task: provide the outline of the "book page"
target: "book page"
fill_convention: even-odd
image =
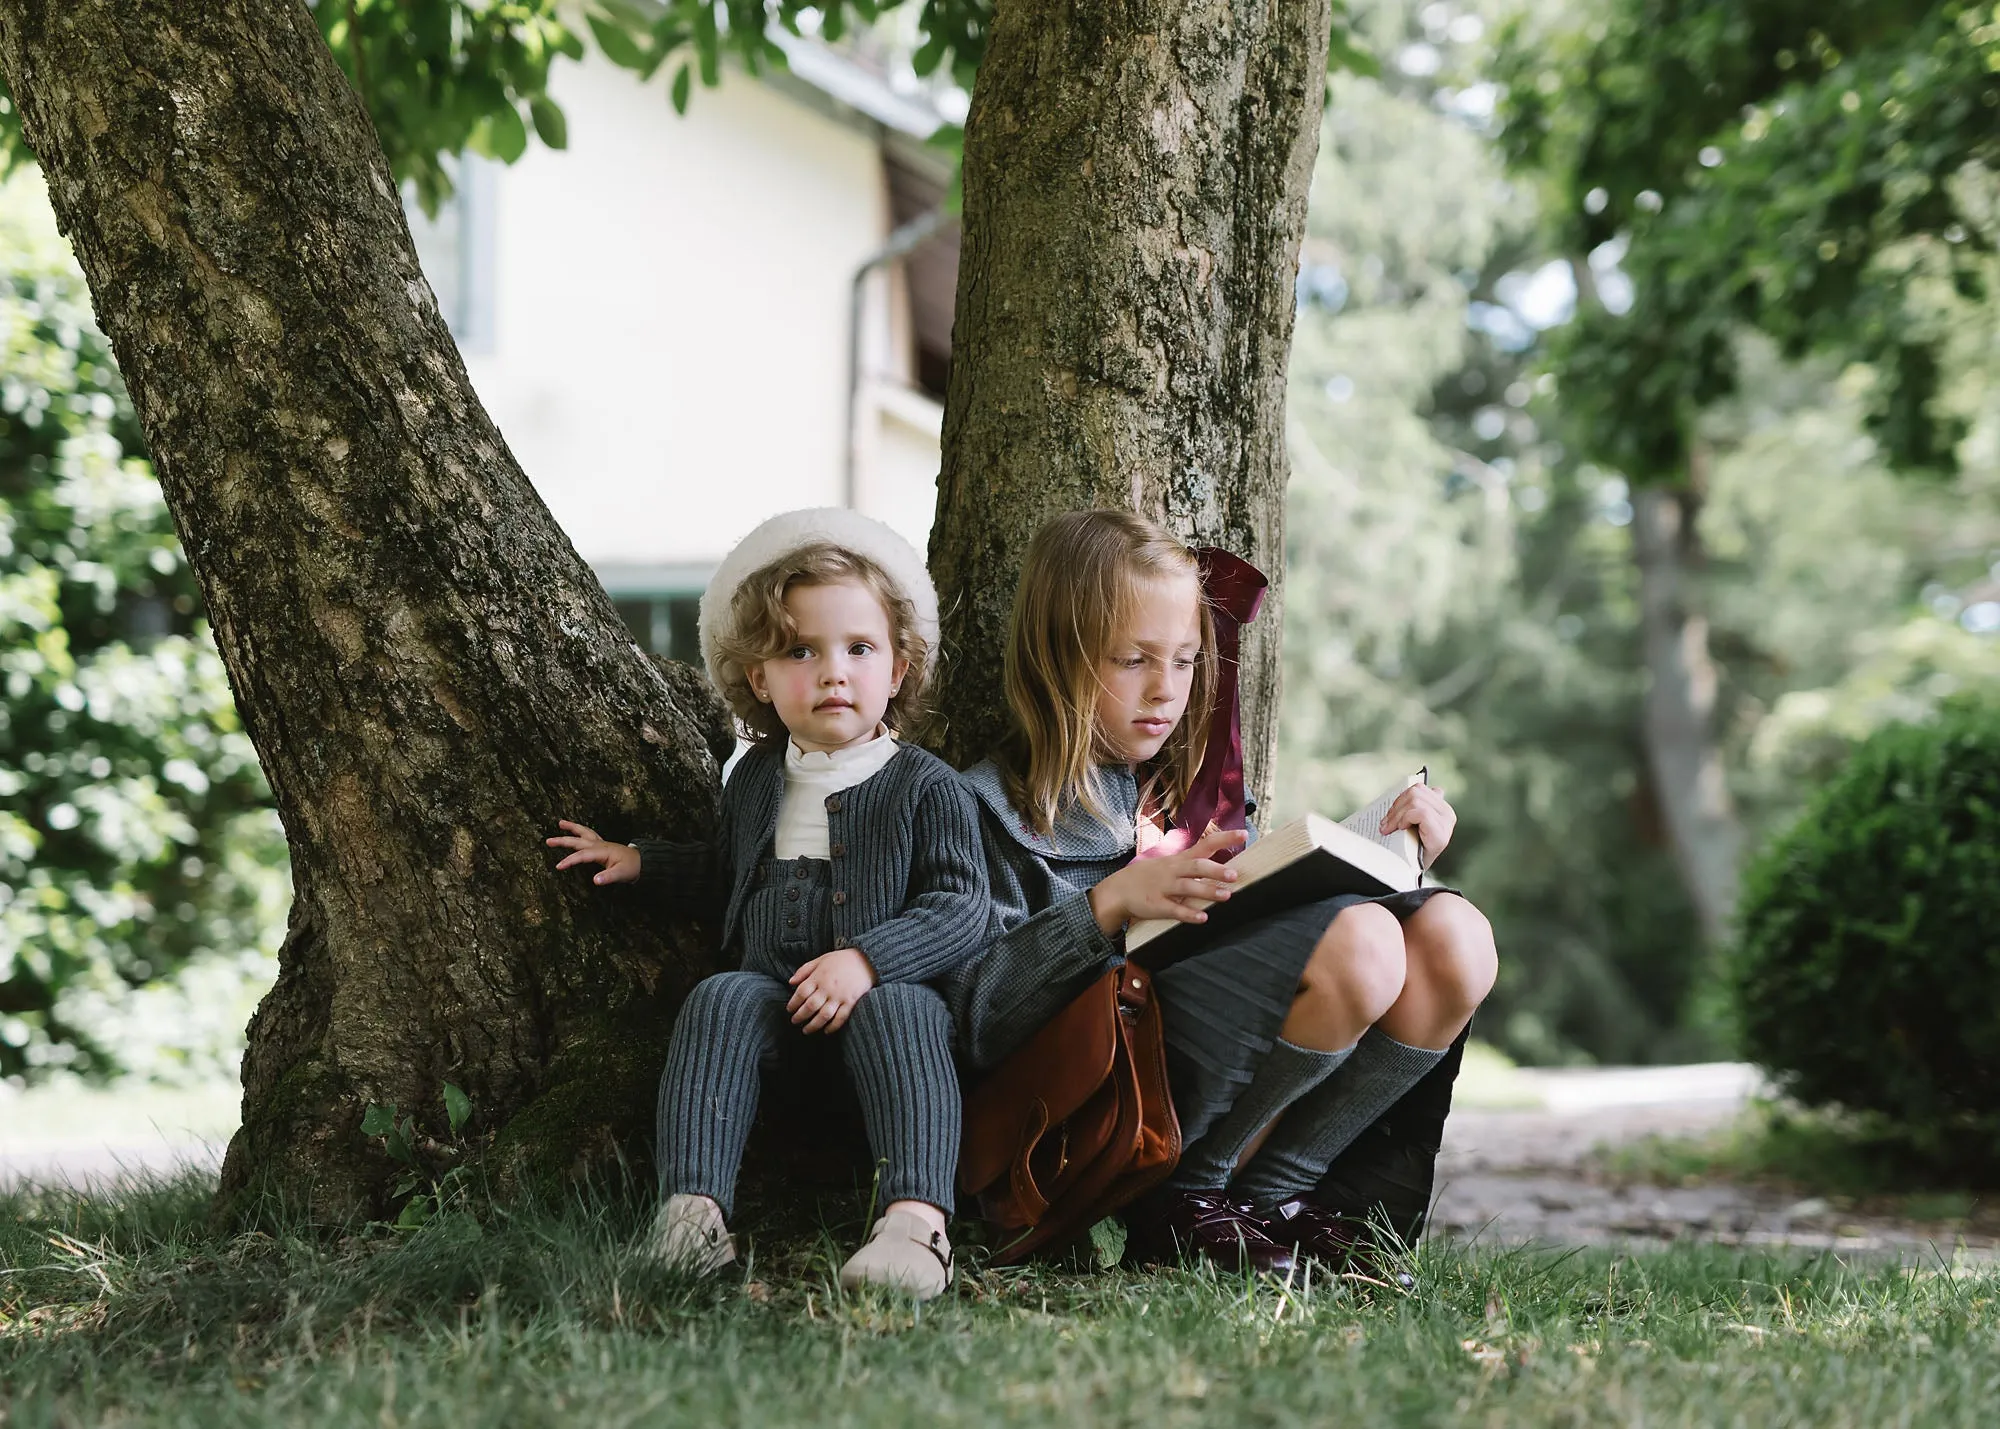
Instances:
[[[1379,832],[1381,822],[1397,798],[1406,790],[1424,782],[1425,772],[1419,770],[1366,806],[1340,821],[1342,827],[1396,853],[1421,870],[1418,840],[1410,830],[1400,830],[1386,836]]]

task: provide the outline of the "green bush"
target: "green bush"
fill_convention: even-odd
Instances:
[[[1791,829],[1772,843],[1745,874],[1733,984],[1746,1050],[1802,1102],[1874,1113],[1921,1145],[1958,1152],[1954,1160],[1990,1163],[2000,1154],[2000,707],[1955,702],[1929,724],[1888,726],[1865,741]]]
[[[0,187],[0,1082],[54,1072],[206,1075],[229,1060],[282,933],[288,889],[283,838],[253,749],[241,726],[199,599],[107,342],[92,324],[88,292],[26,174]]]

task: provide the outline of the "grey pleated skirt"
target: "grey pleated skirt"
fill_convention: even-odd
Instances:
[[[1294,999],[1311,952],[1335,916],[1345,908],[1365,903],[1380,903],[1404,922],[1434,894],[1456,891],[1442,886],[1371,898],[1349,893],[1279,912],[1234,930],[1214,947],[1156,973],[1170,1087],[1185,1146],[1193,1144],[1236,1101],[1270,1051]]]

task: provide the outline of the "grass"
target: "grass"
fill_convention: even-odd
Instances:
[[[53,1425],[696,1425],[1295,1424],[1973,1425],[1987,1423],[2000,1386],[2000,1278],[1940,1266],[1920,1271],[1682,1248],[1635,1257],[1426,1247],[1417,1255],[1418,1293],[1357,1300],[1339,1283],[1253,1284],[1196,1270],[1086,1274],[968,1267],[953,1294],[927,1307],[837,1291],[832,1270],[860,1230],[863,1203],[841,1197],[790,1227],[752,1209],[750,1276],[689,1285],[654,1274],[626,1252],[646,1213],[645,1197],[616,1186],[579,1194],[566,1206],[497,1208],[447,1219],[405,1239],[359,1227],[331,1232],[276,1215],[262,1230],[229,1237],[209,1228],[205,1180],[189,1176],[105,1197],[46,1191],[0,1192],[0,1425]]]

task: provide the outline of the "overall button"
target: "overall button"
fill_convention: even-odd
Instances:
[[[847,899],[847,894],[843,891],[835,891],[832,895],[832,902],[836,905],[844,905]]]

